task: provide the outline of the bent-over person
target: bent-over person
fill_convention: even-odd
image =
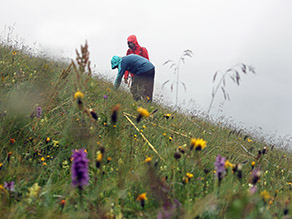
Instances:
[[[153,96],[154,81],[155,73],[155,67],[150,61],[143,57],[134,54],[130,54],[130,55],[122,57],[117,56],[113,56],[111,60],[111,65],[112,69],[118,68],[118,73],[114,84],[115,88],[119,87],[126,70],[134,74],[131,92],[134,99],[135,100],[145,99],[151,103]]]

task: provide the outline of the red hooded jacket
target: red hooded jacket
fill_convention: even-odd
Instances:
[[[147,49],[144,47],[142,47],[138,44],[137,39],[135,35],[130,35],[127,40],[128,42],[132,42],[135,46],[135,48],[134,49],[130,49],[130,47],[127,51],[127,54],[125,55],[134,54],[139,55],[149,60],[149,57]],[[129,75],[129,73],[127,70],[124,75],[124,78],[127,79]],[[133,74],[130,75],[133,77]]]

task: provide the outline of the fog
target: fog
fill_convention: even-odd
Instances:
[[[91,60],[96,70],[101,74],[113,77],[118,73],[110,69],[110,60],[113,55],[125,56],[127,48],[127,37],[132,34],[136,35],[140,45],[147,48],[151,62],[156,66],[155,89],[156,97],[162,94],[167,102],[173,103],[175,95],[168,86],[161,90],[162,83],[168,79],[176,81],[176,77],[171,69],[163,64],[166,60],[170,59],[177,62],[184,50],[189,49],[193,51],[193,57],[186,58],[180,69],[180,80],[186,84],[187,92],[179,87],[179,104],[190,109],[195,106],[188,104],[192,98],[200,110],[207,111],[212,97],[212,78],[216,71],[224,72],[229,68],[240,63],[253,66],[256,74],[241,74],[240,86],[235,85],[231,80],[227,79],[225,88],[230,96],[230,101],[224,101],[221,90],[217,93],[210,112],[212,116],[224,116],[245,127],[262,127],[264,133],[278,136],[292,133],[290,113],[292,109],[291,96],[292,63],[290,59],[292,55],[292,28],[290,22],[292,18],[292,2],[287,0],[260,0],[256,1],[248,0],[206,0],[202,1],[190,0],[173,1],[169,0],[153,1],[155,0],[141,1],[128,0],[120,1],[93,1],[88,0],[80,1],[72,0],[52,1],[31,0],[23,1],[1,1],[0,28],[1,36],[7,36],[7,26],[15,26],[14,34],[24,39],[26,44],[43,49],[52,53],[73,58],[76,48],[88,41]]]

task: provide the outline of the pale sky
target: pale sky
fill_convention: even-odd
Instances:
[[[227,80],[226,89],[230,95],[231,101],[225,103],[221,110],[218,105],[224,100],[221,91],[217,95],[211,112],[212,116],[223,115],[227,118],[231,117],[239,126],[250,127],[262,127],[264,133],[281,135],[292,134],[292,118],[289,114],[292,110],[292,103],[290,95],[292,88],[291,84],[292,80],[292,46],[291,42],[292,36],[292,1],[288,0],[179,0],[155,0],[141,1],[137,0],[109,1],[85,0],[81,1],[71,0],[53,0],[49,1],[37,0],[21,0],[7,1],[1,0],[0,27],[0,36],[4,37],[8,30],[3,27],[15,25],[14,34],[24,39],[27,45],[37,45],[51,52],[74,58],[76,49],[87,40],[92,62],[101,74],[109,74],[112,78],[118,72],[110,70],[110,60],[113,55],[125,56],[127,48],[127,37],[132,34],[136,35],[140,45],[148,49],[151,62],[156,66],[155,94],[164,94],[167,101],[174,100],[175,93],[171,93],[168,86],[161,92],[161,84],[168,79],[175,80],[173,73],[168,67],[161,65],[170,58],[176,62],[184,50],[189,49],[195,54],[192,58],[188,58],[180,70],[180,80],[186,84],[187,92],[180,88],[179,99],[188,102],[192,98],[200,108],[206,111],[211,100],[212,85],[212,77],[217,70],[225,71],[234,65],[242,62],[255,68],[256,74],[243,75],[240,86],[235,86],[231,80]]]

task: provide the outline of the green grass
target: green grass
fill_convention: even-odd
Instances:
[[[215,124],[204,119],[191,117],[168,108],[158,103],[135,102],[128,92],[121,89],[115,90],[112,84],[100,76],[91,76],[87,66],[75,63],[75,67],[64,62],[33,56],[20,50],[16,50],[3,44],[0,48],[0,161],[1,165],[0,176],[0,214],[8,218],[156,218],[159,213],[167,211],[174,218],[263,218],[282,217],[285,209],[292,211],[289,202],[291,194],[290,152],[277,148],[228,128],[219,123]],[[90,179],[88,185],[82,191],[72,187],[71,178],[72,154],[74,149],[86,148],[87,152]],[[214,163],[218,154],[225,157],[234,165],[242,164],[242,176],[240,179],[230,167],[220,184],[214,173]],[[252,161],[261,172],[260,179],[256,184],[257,190],[255,194],[250,194]],[[191,138],[202,138],[208,143],[202,151],[190,150]],[[138,124],[136,120],[138,107],[142,107],[153,113],[149,118],[143,118]],[[116,125],[111,120],[113,107],[120,103]],[[73,97],[77,89],[84,93],[81,106]],[[102,147],[105,149],[101,162],[100,168],[96,168],[96,158]],[[15,181],[15,191],[10,191],[4,188],[4,182]],[[141,193],[146,193],[147,199],[143,208],[137,198]],[[33,113],[39,105],[43,109],[40,119]],[[86,51],[80,54],[80,62],[86,64]],[[258,151],[262,151],[265,146],[268,152],[257,159]],[[89,113],[90,108],[99,116],[96,121]],[[265,201],[261,194],[264,190],[269,193]],[[190,173],[194,176],[186,182],[186,173]],[[181,155],[180,159],[173,158],[176,151]],[[148,157],[152,158],[149,164],[144,160]],[[32,189],[33,185],[37,188],[36,183],[41,189]],[[165,114],[171,114],[170,118],[166,119]],[[65,205],[61,205],[61,200],[65,200]],[[179,147],[183,149],[184,153],[179,152]]]

